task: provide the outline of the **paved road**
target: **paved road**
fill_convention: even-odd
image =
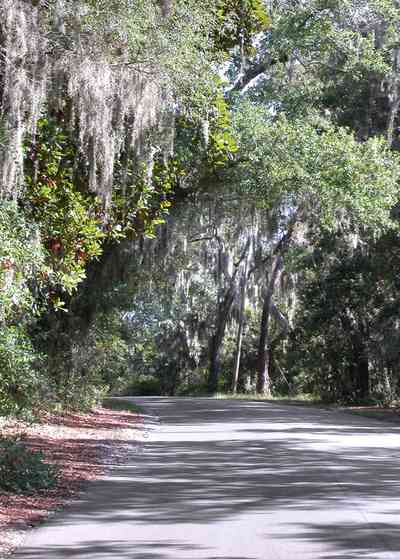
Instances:
[[[100,559],[366,559],[400,559],[400,427],[343,413],[255,402],[200,399],[134,398],[148,413],[142,444],[132,454],[129,464],[117,468],[101,482],[96,482],[86,499],[53,518],[47,525],[31,533],[24,546],[17,555],[18,559],[54,559],[75,558]],[[153,417],[160,416],[160,425]]]

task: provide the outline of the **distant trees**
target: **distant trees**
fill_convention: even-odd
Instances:
[[[247,390],[265,394],[278,390],[310,390],[330,399],[394,399],[399,389],[398,349],[399,329],[397,268],[399,181],[399,7],[391,0],[224,1],[118,1],[89,0],[49,3],[4,0],[0,8],[0,234],[4,238],[0,252],[0,359],[4,359],[0,404],[3,410],[22,410],[46,393],[47,400],[60,400],[70,406],[88,405],[109,390],[159,390],[169,394],[192,391]]]
[[[246,200],[245,207],[253,207],[262,225],[254,249],[250,250],[245,282],[241,273],[225,275],[224,288],[208,323],[211,364],[208,377],[208,390],[246,384],[239,377],[249,373],[247,386],[263,393],[277,385],[314,391],[325,397],[340,399],[364,399],[381,391],[393,398],[399,372],[393,360],[398,336],[393,302],[398,299],[393,278],[398,226],[395,216],[399,195],[399,161],[396,153],[397,91],[397,46],[399,10],[392,2],[310,2],[275,2],[269,4],[270,28],[259,36],[256,48],[237,52],[228,70],[231,85],[226,88],[239,151],[214,179],[211,188],[235,200]],[[245,234],[239,239],[231,236],[224,244],[224,251],[236,252],[237,263]],[[386,271],[382,274],[375,256],[377,244],[385,247]],[[223,206],[222,219],[226,225],[236,211],[235,203]],[[245,349],[244,359],[237,359],[241,343]],[[209,277],[209,270],[202,268],[202,277]],[[222,326],[213,331],[211,324]]]
[[[16,219],[27,224],[25,244],[38,254],[37,270],[26,265],[24,254],[9,256],[19,251],[17,231],[11,238],[10,255],[6,246],[3,260],[1,294],[6,298],[13,292],[11,310],[0,326],[9,349],[9,333],[17,347],[22,343],[14,328],[21,317],[33,365],[42,359],[34,375],[49,400],[58,399],[70,405],[89,404],[91,397],[115,384],[109,374],[107,382],[94,366],[100,346],[105,348],[104,329],[106,324],[111,338],[115,335],[115,312],[121,319],[130,288],[124,289],[124,296],[115,293],[114,282],[124,282],[131,267],[124,257],[135,252],[134,244],[138,238],[152,237],[177,195],[185,196],[185,189],[196,189],[201,178],[228,160],[236,145],[227,128],[227,112],[217,68],[230,57],[230,51],[240,40],[242,48],[248,48],[254,34],[266,28],[269,21],[260,1],[247,3],[243,13],[241,3],[174,1],[169,2],[81,0],[77,2],[30,2],[5,0],[0,7],[0,187],[3,201],[15,200]],[[13,408],[12,393],[29,392],[23,375],[11,364],[13,379],[3,378],[4,394],[2,409]],[[113,346],[120,349],[128,367],[129,357],[123,336]],[[5,206],[0,209],[6,221],[9,212]],[[97,330],[101,316],[102,334]],[[114,350],[107,349],[110,361]],[[207,128],[207,140],[201,140]]]

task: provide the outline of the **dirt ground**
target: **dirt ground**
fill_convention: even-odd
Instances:
[[[0,435],[18,435],[22,437],[26,445],[33,450],[43,451],[48,462],[57,466],[59,470],[59,479],[57,487],[31,496],[0,492],[0,557],[8,557],[21,541],[26,530],[41,522],[53,512],[62,508],[79,493],[85,490],[85,483],[102,475],[108,466],[123,462],[134,440],[138,440],[142,421],[139,415],[128,411],[118,411],[98,408],[87,414],[43,414],[40,423],[29,425],[19,422],[6,422],[0,428]]]

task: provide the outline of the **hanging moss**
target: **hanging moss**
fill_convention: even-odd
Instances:
[[[87,169],[88,190],[101,196],[106,203],[110,201],[113,184],[114,164],[123,149],[127,149],[144,159],[151,148],[146,133],[156,129],[159,136],[163,136],[161,129],[166,99],[161,84],[139,64],[133,67],[125,60],[111,61],[100,48],[89,49],[88,31],[80,20],[79,3],[74,6],[59,0],[46,12],[42,3],[28,3],[22,0],[4,0],[0,9],[0,43],[3,54],[1,58],[0,112],[8,138],[8,148],[0,154],[0,189],[3,194],[19,197],[23,183],[23,145],[27,134],[35,138],[37,124],[45,107],[49,114],[63,114],[78,141],[76,156],[82,159]],[[92,34],[92,40],[96,42],[96,36]]]

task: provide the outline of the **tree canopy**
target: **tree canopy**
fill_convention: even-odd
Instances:
[[[87,407],[107,393],[155,392],[171,394],[228,391],[287,393],[305,392],[333,400],[393,402],[399,395],[399,207],[400,7],[393,0],[241,0],[197,1],[187,0],[73,0],[4,0],[0,8],[0,362],[0,412],[22,414],[44,401],[71,407]]]

